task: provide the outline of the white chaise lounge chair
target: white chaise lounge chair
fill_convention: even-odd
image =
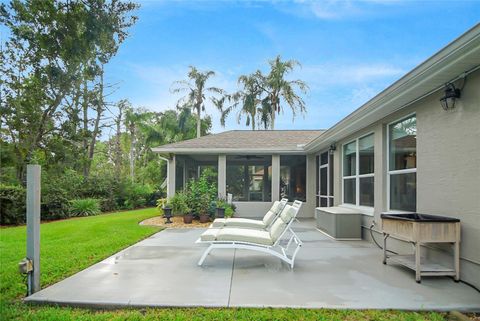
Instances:
[[[300,201],[295,201],[292,206],[286,205],[282,212],[272,225],[269,231],[253,229],[227,227],[221,228],[210,228],[202,234],[196,243],[206,243],[211,245],[205,251],[197,264],[201,266],[209,253],[214,249],[220,248],[237,249],[245,249],[267,253],[279,258],[288,264],[293,270],[295,258],[302,244],[302,242],[290,227],[295,219],[302,204]],[[282,247],[281,240],[287,232],[291,234],[286,245]],[[290,258],[287,254],[288,249],[294,242],[296,246]]]
[[[266,229],[271,226],[280,213],[281,213],[288,201],[289,200],[285,198],[280,201],[275,201],[272,206],[269,210],[265,215],[262,220],[258,220],[243,218],[216,218],[210,226],[210,228],[236,227],[240,228],[261,229]]]

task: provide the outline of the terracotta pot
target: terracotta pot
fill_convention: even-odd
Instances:
[[[209,215],[207,214],[201,214],[200,213],[199,218],[200,223],[205,223],[209,222]]]
[[[225,212],[225,208],[216,208],[216,217],[219,218],[224,218]]]
[[[191,214],[186,214],[183,216],[183,220],[185,224],[191,224],[193,220],[193,215]]]

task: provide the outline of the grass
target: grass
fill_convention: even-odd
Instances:
[[[20,300],[24,295],[26,290],[23,278],[17,273],[17,264],[25,255],[26,227],[0,228],[0,320],[203,320],[356,320],[401,320],[405,321],[422,320],[444,321],[446,315],[438,313],[365,310],[367,311],[349,310],[277,309],[223,308],[215,309],[197,308],[143,309],[123,309],[108,311],[49,306],[28,306]],[[43,287],[61,280],[158,231],[159,228],[148,226],[139,226],[138,222],[157,215],[156,209],[144,209],[132,211],[115,213],[83,218],[72,219],[41,224],[41,263]]]

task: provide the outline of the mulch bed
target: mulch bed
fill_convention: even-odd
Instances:
[[[212,223],[210,222],[204,223],[200,223],[198,219],[194,219],[192,223],[190,224],[185,224],[183,221],[183,217],[181,216],[176,216],[171,218],[172,223],[170,224],[165,224],[166,219],[161,216],[157,216],[157,217],[150,218],[145,220],[140,223],[140,225],[147,225],[160,226],[166,228],[206,228]]]

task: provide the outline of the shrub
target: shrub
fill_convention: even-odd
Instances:
[[[84,181],[79,198],[96,198],[101,200],[100,204],[102,212],[113,211],[123,207],[126,198],[125,195],[126,184],[124,179],[120,179],[108,173],[105,173],[101,175],[93,175]]]
[[[227,204],[225,208],[225,214],[224,214],[226,218],[232,217],[235,212],[234,208],[229,204]]]
[[[76,197],[71,195],[70,195],[64,187],[59,184],[56,184],[56,180],[47,181],[47,180],[42,183],[41,198],[41,218],[44,220],[50,220],[66,218],[70,216],[69,209],[70,211],[69,200]]]
[[[162,216],[164,215],[164,210],[162,210],[166,207],[171,207],[171,205],[166,202],[169,201],[165,198],[159,198],[156,203],[156,207],[158,211],[159,211]]]
[[[151,198],[152,194],[154,193],[154,189],[150,186],[141,184],[132,183],[127,187],[126,198],[124,205],[127,209],[132,209],[140,207],[145,207],[148,203]]]
[[[0,184],[0,224],[3,225],[16,224],[20,224],[25,223],[26,219],[26,192],[24,188],[20,186],[4,185]]]
[[[187,204],[194,214],[207,214],[211,205],[211,202],[215,201],[217,197],[217,186],[215,180],[212,179],[212,175],[209,170],[205,170],[201,175],[198,180],[192,180],[188,183],[186,188],[187,200]]]
[[[83,196],[84,182],[83,176],[71,169],[68,169],[63,172],[42,171],[41,204],[41,218],[44,220],[49,220],[67,218],[70,216],[70,200],[84,197]]]
[[[176,193],[173,197],[169,199],[169,204],[171,204],[173,211],[174,214],[179,215],[189,214],[191,210],[189,206],[188,205],[188,195],[182,192],[178,192],[180,193]]]
[[[97,215],[101,212],[100,209],[100,204],[99,200],[92,198],[87,198],[83,199],[75,199],[70,201],[70,212],[72,216],[92,216]]]

